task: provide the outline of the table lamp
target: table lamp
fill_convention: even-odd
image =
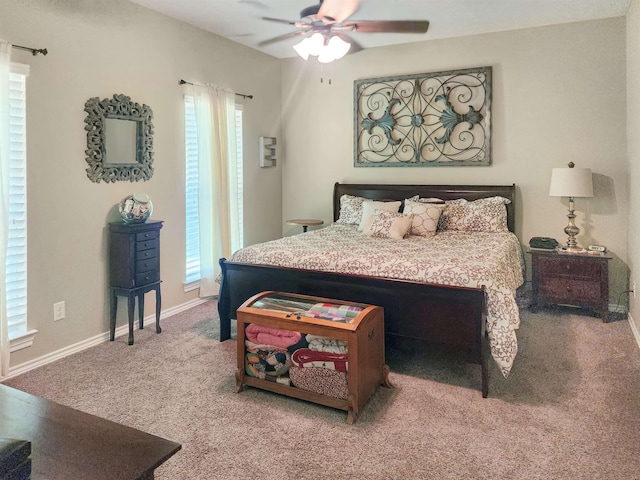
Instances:
[[[574,202],[574,197],[593,197],[592,173],[590,169],[582,168],[576,168],[574,163],[570,162],[567,168],[553,168],[551,178],[549,196],[569,197],[569,212],[567,216],[570,220],[564,231],[568,236],[567,244],[562,250],[569,252],[581,252],[585,251],[583,248],[579,247],[575,237],[581,230],[575,225]]]

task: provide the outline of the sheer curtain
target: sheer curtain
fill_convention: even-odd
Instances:
[[[6,302],[6,275],[8,228],[9,188],[9,83],[11,44],[0,39],[0,376],[8,376],[10,358],[8,332],[8,326]]]
[[[186,92],[194,97],[198,152],[198,197],[200,244],[200,298],[217,294],[218,289],[215,279],[219,272],[218,258],[223,257],[228,258],[232,253],[232,247],[239,244],[240,231],[238,209],[236,172],[237,168],[235,128],[235,93],[212,86],[187,85]]]

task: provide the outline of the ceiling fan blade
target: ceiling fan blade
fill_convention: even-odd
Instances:
[[[360,33],[426,33],[428,29],[429,23],[428,21],[353,21],[342,24],[344,27],[353,29],[352,31]]]
[[[356,53],[364,49],[359,43],[352,38],[342,33],[333,32],[333,34],[351,45],[350,50],[349,48],[348,54],[351,54]]]
[[[296,22],[294,21],[287,20],[283,19],[268,17],[262,17],[263,20],[265,20],[273,22],[281,23],[294,26],[296,25]]]
[[[241,3],[249,5],[253,7],[265,10],[272,8],[258,0],[238,0],[238,3]]]
[[[316,16],[326,24],[333,23],[341,23],[357,11],[359,0],[324,0],[321,4]]]
[[[299,30],[268,39],[258,43],[259,46],[262,47],[277,42],[298,36],[306,34],[308,32],[305,30]]]

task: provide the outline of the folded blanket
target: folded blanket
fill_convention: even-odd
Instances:
[[[306,348],[296,350],[292,355],[291,358],[293,365],[303,368],[313,367],[339,371],[344,372],[348,371],[348,355],[344,354],[340,354],[314,351]]]
[[[348,397],[348,373],[322,368],[300,368],[292,365],[289,374],[291,383],[296,387],[323,395],[346,400]]]
[[[316,303],[308,310],[315,312],[319,312],[326,313],[338,316],[345,318],[354,318],[362,311],[362,307],[346,305],[339,305],[328,303]]]
[[[348,353],[348,346],[347,342],[330,338],[310,334],[306,335],[306,339],[308,343],[308,348],[315,351],[320,351],[332,353],[337,353],[344,354]]]
[[[277,329],[255,324],[251,324],[246,327],[245,332],[247,338],[253,343],[271,345],[278,347],[286,348],[298,342],[302,337],[301,333],[294,331]]]
[[[291,361],[289,352],[285,349],[268,345],[259,345],[246,340],[245,343],[246,348],[245,359],[245,371],[247,375],[264,379],[270,379],[270,377],[282,377],[288,372]]]

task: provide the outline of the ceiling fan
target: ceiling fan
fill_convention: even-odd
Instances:
[[[429,25],[429,21],[413,20],[361,20],[345,21],[358,9],[358,0],[320,0],[319,4],[304,8],[300,13],[300,20],[294,21],[262,16],[264,20],[286,24],[296,27],[294,31],[260,42],[258,46],[264,46],[294,37],[303,36],[303,40],[293,47],[300,56],[306,60],[310,55],[317,56],[319,62],[326,63],[340,58],[349,52],[354,53],[363,49],[361,45],[350,37],[347,33],[426,33]]]

